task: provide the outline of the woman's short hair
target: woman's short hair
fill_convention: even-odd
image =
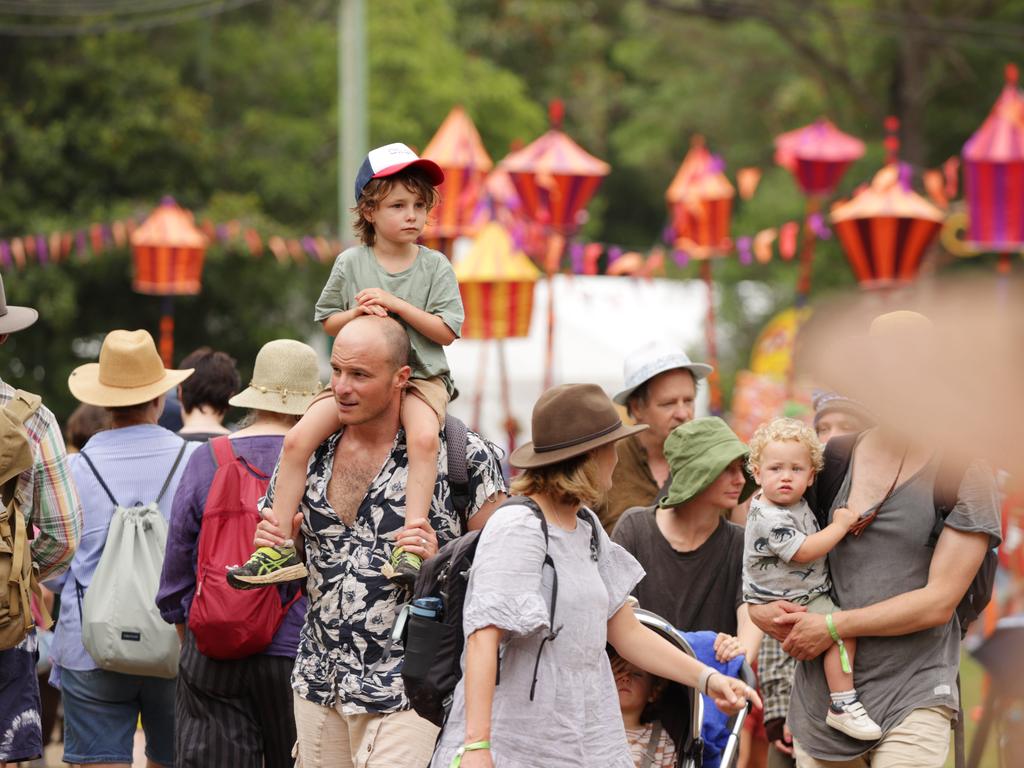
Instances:
[[[563,503],[584,505],[592,507],[602,501],[604,493],[599,487],[599,469],[594,452],[592,451],[549,466],[527,469],[512,480],[511,489],[514,495],[531,495],[542,493],[550,496]]]
[[[194,368],[194,373],[181,384],[181,404],[184,411],[188,412],[207,404],[219,414],[228,411],[230,398],[240,391],[240,379],[235,360],[227,354],[204,346],[187,355],[181,362],[180,368]]]

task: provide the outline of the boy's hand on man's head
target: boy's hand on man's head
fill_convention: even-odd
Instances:
[[[380,306],[392,312],[399,313],[404,302],[400,299],[389,293],[378,288],[368,288],[359,292],[355,298],[359,305],[364,306]]]
[[[357,306],[357,308],[361,314],[366,315],[382,317],[387,317],[388,313],[387,309],[380,305],[376,304],[365,304]]]

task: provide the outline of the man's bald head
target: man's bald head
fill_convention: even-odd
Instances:
[[[352,320],[344,326],[335,339],[334,346],[355,345],[366,347],[376,347],[392,365],[393,371],[409,364],[411,348],[408,335],[400,323],[392,318],[369,315],[363,315]]]

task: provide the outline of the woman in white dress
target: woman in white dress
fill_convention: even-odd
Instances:
[[[511,486],[525,503],[503,507],[488,523],[480,537],[467,590],[463,626],[467,640],[463,661],[464,676],[455,690],[453,706],[432,761],[431,768],[633,768],[606,646],[609,642],[623,659],[658,676],[707,692],[724,712],[735,713],[750,701],[760,706],[755,692],[739,680],[722,675],[679,650],[637,621],[626,598],[645,573],[634,558],[608,538],[589,508],[609,489],[616,460],[615,442],[647,427],[623,425],[611,401],[597,385],[569,384],[546,391],[535,406],[532,420],[533,440],[512,454],[511,465],[524,470]],[[535,507],[542,513],[548,533],[547,543]],[[553,586],[558,585],[553,620],[551,614]]]

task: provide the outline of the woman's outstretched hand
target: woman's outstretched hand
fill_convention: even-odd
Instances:
[[[762,704],[760,699],[755,690],[740,680],[716,672],[708,679],[707,694],[721,711],[730,715],[737,713],[749,702],[756,708],[761,708]]]

